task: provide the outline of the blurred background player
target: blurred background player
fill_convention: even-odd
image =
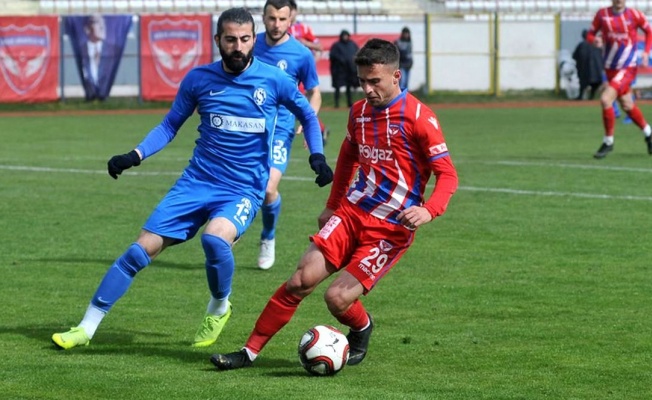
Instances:
[[[617,98],[622,109],[643,132],[648,154],[652,154],[652,129],[645,119],[641,111],[633,101],[631,86],[636,77],[637,71],[637,54],[638,28],[645,32],[645,44],[642,54],[642,65],[647,67],[649,60],[649,53],[652,46],[652,30],[644,14],[637,9],[626,7],[626,0],[612,0],[612,6],[600,9],[595,15],[587,36],[588,41],[598,47],[604,46],[603,52],[604,66],[607,79],[607,84],[600,97],[604,129],[605,133],[602,144],[593,156],[598,159],[604,158],[614,147],[615,113],[612,104]]]
[[[408,92],[400,90],[399,51],[393,43],[380,39],[369,39],[355,57],[361,87],[366,98],[355,103],[349,114],[346,137],[341,146],[329,199],[319,218],[320,231],[310,238],[311,242],[292,276],[276,290],[260,315],[244,347],[239,351],[211,356],[211,361],[220,371],[249,367],[271,338],[289,322],[304,299],[333,274],[338,274],[325,291],[324,298],[330,313],[342,324],[350,328],[347,338],[350,346],[349,366],[359,364],[366,356],[374,322],[360,300],[361,296],[369,294],[378,282],[391,270],[414,242],[417,228],[432,221],[444,213],[458,185],[458,176],[449,154],[441,127],[435,113]],[[431,175],[435,175],[435,185],[427,201],[425,197],[426,185]]]
[[[253,55],[259,60],[268,64],[276,66],[286,73],[297,85],[301,83],[305,89],[305,95],[314,111],[318,113],[321,106],[321,95],[315,61],[310,50],[289,34],[288,30],[291,22],[291,9],[289,0],[267,0],[263,9],[263,23],[266,31],[258,33]],[[282,176],[285,172],[290,158],[292,145],[295,135],[295,117],[288,109],[281,107],[278,114],[272,147],[271,165],[264,203],[261,209],[263,227],[260,238],[260,251],[258,259],[258,267],[265,270],[271,268],[275,261],[275,239],[276,227],[281,210],[281,196],[278,189]]]
[[[310,49],[317,63],[321,57],[323,50],[323,46],[313,32],[312,28],[308,25],[297,20],[298,11],[298,7],[295,0],[289,0],[291,12],[291,24],[287,32],[309,49]],[[320,117],[319,121],[322,134],[323,142],[325,145],[328,138],[329,130]],[[303,93],[304,91],[303,85],[300,84],[299,88]]]

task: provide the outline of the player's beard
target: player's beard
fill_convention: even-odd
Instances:
[[[220,45],[219,49],[222,60],[225,65],[228,69],[234,73],[239,73],[243,71],[249,64],[252,58],[253,48],[246,54],[239,51],[234,51],[229,54],[224,50],[223,50]]]

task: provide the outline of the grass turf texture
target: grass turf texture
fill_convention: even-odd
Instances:
[[[314,324],[339,324],[328,314],[322,299],[325,284],[303,302],[293,320],[268,345],[251,369],[217,373],[208,360],[211,353],[239,350],[269,296],[291,274],[315,227],[329,190],[316,187],[300,139],[296,141],[289,170],[281,185],[284,203],[278,231],[276,266],[267,272],[256,269],[260,220],[256,221],[234,250],[237,264],[232,297],[234,313],[217,343],[206,350],[189,347],[204,312],[208,297],[201,245],[197,239],[167,250],[135,279],[134,284],[103,322],[89,347],[57,352],[50,342],[51,334],[77,324],[106,269],[135,238],[142,223],[185,166],[196,138],[197,119],[190,120],[168,148],[114,182],[105,172],[109,156],[131,150],[163,115],[128,115],[1,117],[0,251],[0,360],[0,399],[280,399],[649,399],[652,395],[650,366],[652,358],[649,245],[652,169],[639,129],[617,122],[615,151],[602,161],[591,159],[603,136],[598,105],[592,107],[503,109],[442,109],[437,111],[461,179],[446,215],[419,230],[415,244],[399,264],[363,301],[377,323],[366,361],[331,378],[311,378],[300,366],[295,350],[302,333]],[[332,166],[343,135],[346,111],[323,112],[332,135],[326,149]],[[644,113],[652,117],[652,108],[642,105]]]

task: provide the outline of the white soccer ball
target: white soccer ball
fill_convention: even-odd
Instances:
[[[303,367],[312,375],[323,376],[328,376],[333,375],[340,371],[345,366],[349,356],[349,344],[345,335],[340,331],[332,326],[322,325],[318,325],[308,330],[301,338],[298,348],[299,358]]]

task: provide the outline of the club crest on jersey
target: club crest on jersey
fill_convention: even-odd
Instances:
[[[391,136],[393,136],[400,132],[400,126],[395,124],[390,124],[388,127],[388,134]]]
[[[45,75],[50,59],[51,35],[47,26],[37,26],[30,24],[23,27],[12,25],[0,28],[0,70],[9,86],[16,94],[23,95],[38,86]]]
[[[281,70],[286,71],[288,67],[288,64],[286,60],[283,59],[279,61],[278,60],[277,65]]]
[[[265,103],[267,95],[265,89],[261,88],[257,88],[259,89],[256,89],[253,95],[254,100],[256,104],[260,106],[261,105]]]
[[[193,68],[198,65],[202,52],[201,40],[202,36],[202,27],[200,21],[184,20],[173,21],[168,19],[158,21],[151,21],[147,28],[150,47],[156,70],[160,77],[170,86],[178,88],[183,77]]]
[[[385,253],[389,252],[393,247],[390,243],[385,240],[381,240],[379,244],[379,247],[382,252]]]

